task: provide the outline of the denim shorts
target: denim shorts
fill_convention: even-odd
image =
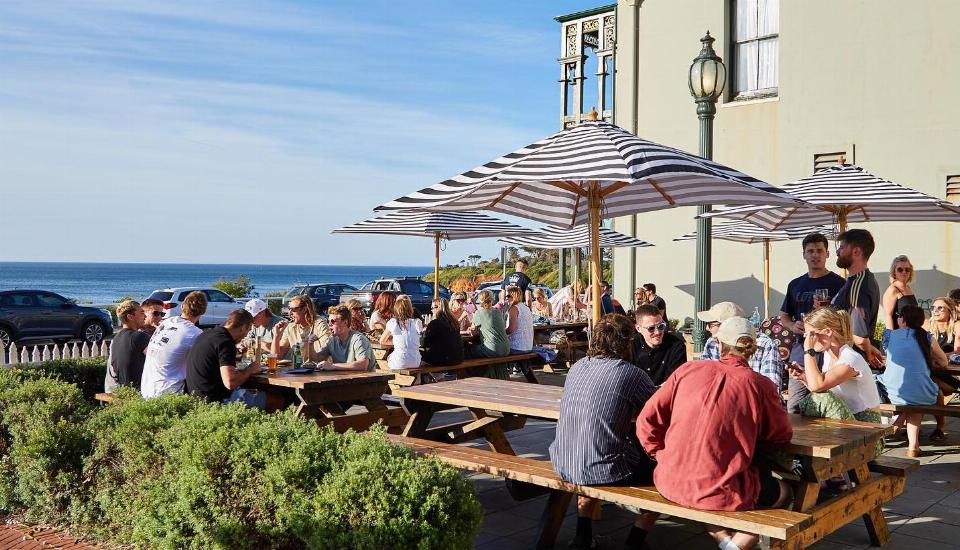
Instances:
[[[257,408],[261,410],[266,410],[266,393],[261,391],[240,388],[233,391],[231,395],[222,402],[225,404],[236,402],[240,402],[249,407],[253,408]]]

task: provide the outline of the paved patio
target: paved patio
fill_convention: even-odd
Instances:
[[[883,548],[890,550],[943,550],[960,548],[960,418],[947,418],[947,441],[934,445],[925,437],[933,428],[932,418],[927,417],[922,430],[924,436],[922,444],[927,456],[921,457],[922,467],[908,477],[905,493],[884,507],[892,537],[891,542]],[[485,513],[480,533],[474,544],[478,550],[529,549],[534,538],[537,522],[545,504],[545,496],[522,502],[514,501],[506,490],[502,479],[490,475],[467,472],[468,477],[473,481]],[[662,518],[647,539],[653,549],[713,550],[717,547],[700,525]],[[523,429],[509,433],[508,438],[519,455],[547,459],[547,450],[554,437],[554,422],[530,420]],[[598,538],[599,548],[621,548],[634,517],[632,513],[610,505],[603,505],[603,519],[595,524],[594,531]],[[856,550],[871,548],[863,522],[857,521],[838,530],[811,548],[822,550]],[[555,547],[563,550],[572,537],[575,529],[575,503],[572,503],[567,517]],[[905,457],[905,441],[888,442],[886,453],[893,456]],[[447,422],[464,413],[451,411],[438,414],[434,421],[438,423]],[[563,375],[544,375],[544,383],[562,384]]]

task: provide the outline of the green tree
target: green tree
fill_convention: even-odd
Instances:
[[[238,275],[234,280],[230,280],[225,277],[222,277],[213,283],[213,287],[222,291],[234,298],[243,298],[251,295],[255,287],[247,276],[243,275]]]

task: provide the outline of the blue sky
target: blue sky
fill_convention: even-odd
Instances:
[[[552,17],[601,4],[584,1],[496,2],[298,2],[91,0],[0,2],[0,234],[5,236],[0,260],[365,264],[432,264],[431,242],[417,238],[331,235],[331,229],[367,218],[378,204],[448,177],[554,132],[558,125],[559,24]],[[443,259],[454,261],[474,252],[493,257],[499,248],[492,240],[450,243]]]

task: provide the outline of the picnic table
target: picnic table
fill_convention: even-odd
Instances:
[[[803,478],[796,485],[795,511],[809,513],[813,518],[815,528],[806,535],[810,543],[862,515],[871,539],[876,546],[889,540],[889,532],[880,506],[903,492],[906,472],[915,467],[916,460],[893,465],[887,458],[884,466],[874,466],[878,451],[878,441],[892,429],[888,426],[849,420],[840,420],[789,415],[794,432],[790,443],[766,445],[767,450],[786,452],[797,456],[803,466]],[[509,381],[485,379],[464,379],[395,390],[393,394],[403,399],[403,405],[410,415],[402,436],[454,443],[481,437],[485,438],[491,450],[506,455],[515,455],[505,433],[523,427],[527,418],[558,420],[563,387],[525,384]],[[821,482],[847,472],[858,486],[855,490],[818,504]],[[473,421],[432,428],[428,426],[436,411],[465,406],[473,416]],[[870,476],[871,468],[890,475]]]
[[[338,433],[352,428],[358,431],[364,430],[381,420],[389,427],[403,426],[407,419],[406,413],[400,407],[388,407],[381,396],[389,392],[388,382],[393,379],[393,374],[379,371],[370,372],[360,371],[320,371],[304,374],[288,374],[285,369],[273,375],[263,373],[252,375],[243,386],[251,388],[281,393],[298,404],[296,411],[298,415],[315,420],[322,425],[332,424]],[[353,405],[359,405],[366,410],[360,413],[349,414],[345,411]]]
[[[589,324],[585,321],[559,321],[548,323],[534,323],[534,342],[543,342],[537,345],[554,348],[558,353],[556,364],[565,363],[568,370],[576,359],[576,350],[586,350],[588,343],[583,332]],[[551,333],[555,331],[564,331],[567,336],[565,343],[557,344],[546,342],[537,336],[546,333]],[[554,372],[552,366],[548,364],[544,366],[544,372]]]

